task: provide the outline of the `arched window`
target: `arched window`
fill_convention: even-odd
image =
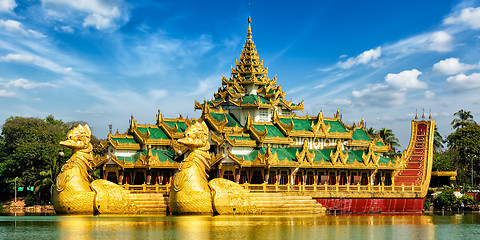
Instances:
[[[170,172],[164,172],[163,174],[162,185],[165,185],[169,183],[170,182],[170,178],[171,176]]]
[[[131,181],[131,176],[130,172],[124,172],[123,183],[124,184],[129,184],[133,183]]]
[[[336,183],[336,176],[335,172],[330,172],[329,175],[329,179],[328,184],[331,185],[335,185]]]
[[[375,176],[374,181],[374,185],[379,185],[381,182],[381,175],[380,173],[376,173]]]
[[[386,173],[385,174],[385,186],[391,186],[392,184],[391,174],[388,172]]]
[[[275,184],[276,182],[276,177],[277,179],[276,172],[274,171],[270,171],[269,174],[268,180],[268,184]]]
[[[251,184],[261,184],[265,181],[263,179],[262,172],[260,171],[253,171],[251,180]]]
[[[223,174],[223,178],[226,179],[231,180],[229,181],[234,181],[234,175],[232,171],[225,171]]]
[[[284,185],[288,184],[289,180],[288,182],[288,175],[287,171],[281,171],[280,181],[280,185]]]
[[[150,184],[153,185],[157,184],[158,180],[158,172],[156,171],[152,171],[151,176]]]
[[[136,172],[134,180],[134,185],[140,185],[145,183],[145,176],[144,172]]]
[[[308,171],[306,177],[306,185],[313,185],[314,183],[314,173],[312,171]]]
[[[303,184],[303,173],[300,171],[298,171],[295,176],[295,182],[294,180],[295,185],[302,184]]]
[[[247,172],[245,171],[241,171],[240,176],[239,183],[242,184],[247,183],[248,175],[247,177]]]
[[[111,182],[116,183],[118,182],[118,180],[117,176],[115,172],[108,172],[107,176],[107,180]]]
[[[362,173],[361,178],[361,185],[367,185],[369,184],[368,177],[367,173],[363,172],[365,173]]]
[[[340,172],[340,176],[339,183],[340,185],[344,185],[347,184],[347,176],[346,172]]]

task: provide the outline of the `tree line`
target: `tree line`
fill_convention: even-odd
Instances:
[[[479,160],[480,156],[480,125],[475,122],[471,111],[467,111],[462,109],[461,110],[453,114],[454,118],[451,124],[454,131],[444,138],[441,135],[436,128],[434,143],[433,171],[457,171],[457,185],[462,186],[467,186],[476,187],[478,183],[480,164]]]
[[[70,122],[64,122],[55,118],[51,115],[44,119],[29,117],[21,117],[17,116],[8,118],[3,125],[0,137],[0,200],[4,201],[10,199],[14,194],[15,188],[15,184],[24,191],[18,194],[25,196],[27,205],[40,204],[45,204],[51,201],[51,191],[61,167],[70,157],[72,153],[71,149],[60,145],[59,142],[65,139],[67,132],[78,124],[86,124],[82,121]],[[98,140],[92,135],[92,143],[98,143]]]

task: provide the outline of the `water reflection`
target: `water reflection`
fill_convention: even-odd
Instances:
[[[435,239],[432,216],[420,215],[356,215],[332,216],[310,216],[191,216],[169,217],[145,216],[101,216],[97,217],[85,216],[71,216],[59,217],[58,225],[59,239],[71,239],[73,235],[77,239],[98,239],[102,238],[115,239],[237,239],[274,239],[297,238],[321,238],[331,239],[335,238],[348,239],[376,239],[380,236],[396,238],[402,236],[409,239]]]
[[[467,215],[434,216],[424,215],[384,215],[348,215],[332,216],[328,215],[280,216],[183,216],[176,217],[168,216],[147,216],[143,215],[131,216],[25,216],[21,217],[5,216],[0,216],[0,239],[26,239],[34,235],[36,239],[226,239],[231,240],[242,239],[289,239],[293,238],[308,239],[417,239],[425,240],[443,238],[451,239],[466,238],[475,239],[480,233],[480,228],[477,227],[480,222],[480,216],[475,214]]]

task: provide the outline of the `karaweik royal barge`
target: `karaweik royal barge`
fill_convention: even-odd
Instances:
[[[281,213],[300,213],[319,212],[326,209],[346,213],[401,213],[422,211],[431,175],[434,126],[434,120],[413,120],[411,124],[411,137],[409,146],[401,155],[394,158],[386,157],[390,147],[380,137],[368,135],[363,118],[359,123],[351,125],[345,124],[339,111],[332,117],[325,117],[321,111],[315,116],[299,116],[296,112],[303,110],[303,102],[295,103],[288,101],[276,78],[268,78],[268,71],[259,60],[251,29],[251,21],[249,16],[247,37],[239,60],[231,70],[230,78],[222,77],[220,86],[211,101],[195,102],[194,108],[202,111],[200,119],[176,118],[164,118],[159,109],[155,124],[138,124],[132,115],[127,132],[108,135],[108,139],[100,144],[104,154],[92,160],[92,166],[101,168],[102,177],[123,187],[131,196],[139,212],[167,213],[175,174],[192,151],[179,140],[185,138],[187,128],[201,122],[208,128],[208,140],[202,160],[209,179],[218,178],[226,179],[239,184],[245,190],[260,214]]]

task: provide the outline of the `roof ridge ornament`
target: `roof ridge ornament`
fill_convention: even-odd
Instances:
[[[248,25],[247,36],[247,40],[252,40],[253,36],[252,37],[251,24],[251,18],[249,13],[248,21]]]

